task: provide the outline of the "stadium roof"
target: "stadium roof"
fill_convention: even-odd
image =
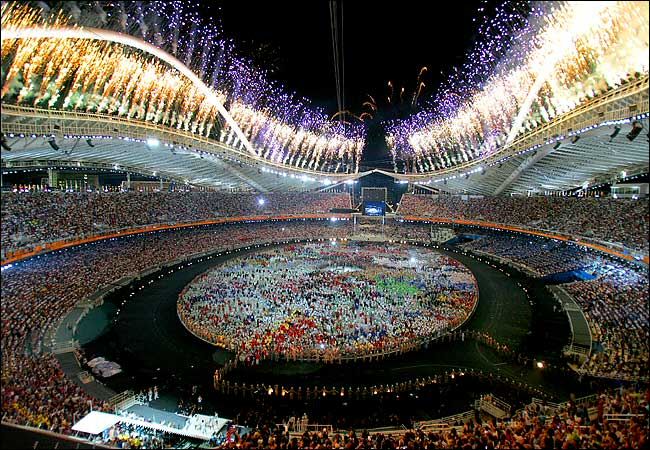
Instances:
[[[79,138],[57,141],[58,151],[51,147],[46,138],[8,138],[12,152],[3,152],[3,169],[44,168],[70,168],[109,169],[160,177],[166,180],[198,186],[206,186],[223,190],[278,191],[308,190],[323,186],[321,182],[308,180],[292,174],[285,175],[264,172],[254,166],[237,162],[233,159],[183,150],[172,150],[166,147],[150,146],[145,143],[113,139],[90,140],[95,147],[90,147],[83,139]]]
[[[12,150],[2,150],[2,168],[9,169],[63,167],[98,169],[112,169],[161,177],[167,180],[227,190],[282,191],[295,191],[312,190],[351,178],[351,175],[323,173],[274,164],[243,152],[239,149],[211,140],[165,127],[153,127],[138,121],[120,120],[107,116],[59,112],[53,114],[49,111],[3,105],[2,114],[2,128],[7,144]],[[54,139],[54,146],[47,142]]]
[[[325,189],[338,183],[366,176],[369,172],[345,175],[321,174],[268,165],[224,145],[199,141],[185,140],[182,145],[172,145],[163,140],[147,138],[148,130],[135,125],[113,129],[114,122],[99,120],[62,119],[62,114],[55,119],[29,114],[15,107],[4,105],[2,116],[2,128],[11,151],[2,151],[2,165],[3,169],[67,168],[109,169],[162,177],[167,180],[226,190],[279,191],[296,191]],[[525,153],[515,153],[505,161],[486,164],[476,163],[465,169],[434,178],[379,171],[400,180],[426,186],[448,192],[489,195],[567,190],[613,179],[623,170],[629,173],[648,171],[648,131],[639,133],[633,141],[626,137],[633,127],[631,120],[625,123],[607,125],[587,130],[573,137],[569,136],[542,145],[529,147]],[[647,131],[648,118],[637,120]],[[56,148],[49,143],[53,134]],[[156,133],[164,140],[166,134]],[[610,137],[618,127],[615,138]]]
[[[491,195],[508,194],[542,193],[546,191],[562,191],[582,187],[586,182],[590,185],[618,178],[621,171],[631,172],[648,172],[648,119],[640,120],[646,130],[632,141],[626,137],[633,127],[631,123],[620,125],[620,130],[614,138],[609,137],[615,132],[615,125],[595,129],[584,132],[577,139],[569,137],[556,143],[549,143],[524,154],[514,156],[502,163],[470,174],[427,185],[445,191],[461,193]]]
[[[253,82],[247,67],[237,68],[229,79],[220,81],[218,69],[209,81],[203,78],[205,67],[192,67],[192,50],[181,59],[175,45],[166,49],[121,30],[76,27],[63,23],[42,23],[42,14],[22,4],[15,8],[3,4],[3,42],[8,48],[2,62],[9,64],[2,94],[3,169],[72,167],[140,173],[178,182],[227,190],[281,191],[325,189],[370,173],[358,172],[365,132],[355,133],[301,107],[284,105],[281,92]],[[506,101],[512,117],[500,113],[500,96],[484,93],[487,102],[462,120],[448,118],[421,132],[421,124],[395,135],[416,151],[400,173],[382,172],[401,181],[457,193],[500,194],[569,190],[615,177],[618,172],[648,171],[648,76],[642,53],[625,53],[629,64],[611,68],[613,80],[597,87],[579,81],[581,74],[570,77],[578,91],[564,109],[546,103],[542,87],[545,77],[536,78],[523,107],[520,101]],[[647,51],[647,40],[634,38],[633,48]],[[633,140],[625,139],[635,123],[640,134]],[[647,7],[624,6],[626,10],[647,14]],[[528,90],[516,83],[510,89],[519,96]],[[622,47],[629,35],[615,36]],[[222,64],[205,56],[204,64]],[[531,101],[540,96],[541,103],[533,108]],[[246,100],[249,94],[260,95],[256,101]],[[554,48],[555,41],[545,42],[544,48]],[[490,113],[484,118],[481,111],[489,106]],[[621,12],[615,9],[608,13],[617,17]],[[558,19],[559,30],[567,24]],[[283,106],[272,107],[277,99]],[[640,65],[640,71],[627,71]],[[648,26],[641,20],[640,30]]]

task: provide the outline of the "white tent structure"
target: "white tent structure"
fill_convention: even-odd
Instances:
[[[190,417],[184,416],[187,420],[186,426],[181,429],[158,423],[146,421],[129,417],[96,411],[92,411],[71,428],[75,431],[96,435],[100,434],[111,427],[119,423],[143,427],[153,430],[206,441],[210,440],[214,433],[220,431],[230,420],[223,418],[216,419],[210,416],[196,415]],[[202,428],[196,425],[209,420],[216,421],[218,426],[209,428],[205,427]]]

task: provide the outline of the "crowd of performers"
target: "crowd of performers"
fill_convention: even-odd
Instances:
[[[456,261],[427,249],[385,244],[354,244],[331,242],[290,245],[240,257],[198,277],[179,295],[178,314],[190,331],[205,340],[235,351],[241,359],[255,362],[278,354],[290,359],[318,358],[325,360],[362,356],[370,353],[398,351],[406,345],[431,339],[461,324],[470,314],[477,300],[475,279],[469,270]]]

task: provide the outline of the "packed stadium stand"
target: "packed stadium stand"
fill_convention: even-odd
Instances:
[[[6,380],[3,384],[3,413],[19,423],[28,423],[57,431],[70,432],[74,414],[81,413],[87,406],[88,398],[79,395],[78,388],[63,376],[55,361],[42,347],[47,344],[44,334],[52,324],[56,324],[75,303],[85,298],[101,287],[129,275],[135,275],[146,269],[201,252],[213,252],[260,242],[323,237],[346,237],[345,228],[298,222],[280,228],[274,224],[253,224],[229,225],[215,229],[191,229],[162,234],[154,233],[119,239],[102,241],[94,245],[80,247],[20,263],[3,271],[2,308],[3,375]],[[48,399],[47,404],[40,404],[43,398]]]
[[[450,219],[472,220],[526,227],[532,229],[552,231],[572,236],[576,235],[622,245],[632,249],[648,252],[648,243],[647,236],[650,231],[650,217],[647,201],[638,201],[630,199],[558,197],[487,197],[463,199],[459,196],[439,196],[435,198],[429,195],[404,195],[399,208],[400,215]]]
[[[350,194],[308,193],[235,194],[212,192],[149,193],[127,192],[121,193],[83,192],[73,193],[47,192],[6,193],[2,197],[2,230],[3,250],[10,251],[47,242],[80,237],[149,225],[204,221],[222,218],[281,215],[322,214],[328,213],[333,209],[349,209],[351,205]]]
[[[649,356],[648,337],[648,302],[649,290],[647,268],[639,267],[615,260],[577,246],[530,236],[513,236],[487,233],[482,237],[461,246],[465,249],[495,256],[526,266],[539,276],[543,276],[574,271],[585,271],[594,279],[567,283],[563,286],[577,301],[589,322],[593,339],[603,346],[602,352],[592,354],[590,361],[581,369],[588,373],[614,377],[635,379],[648,376],[647,360]]]
[[[388,82],[387,104],[365,93],[361,113],[344,104],[338,59],[343,17],[341,0],[329,2],[339,111],[326,111],[281,85],[261,53],[250,59],[201,2],[2,2],[1,242],[1,448],[57,448],[502,449],[647,448],[650,420],[649,145],[648,2],[509,2],[479,6],[480,25],[465,64],[455,68],[437,90],[424,94],[427,66],[420,69],[412,96]]]

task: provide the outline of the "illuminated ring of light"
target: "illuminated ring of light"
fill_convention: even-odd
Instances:
[[[190,69],[176,58],[165,51],[139,39],[120,33],[112,31],[92,28],[76,28],[66,27],[56,28],[31,27],[3,30],[1,34],[1,40],[12,39],[42,39],[46,38],[57,39],[88,39],[112,42],[121,44],[135,48],[152,55],[167,63],[188,78],[199,90],[204,96],[212,102],[222,116],[235,132],[240,140],[251,154],[257,157],[256,152],[238,125],[211,89]]]

